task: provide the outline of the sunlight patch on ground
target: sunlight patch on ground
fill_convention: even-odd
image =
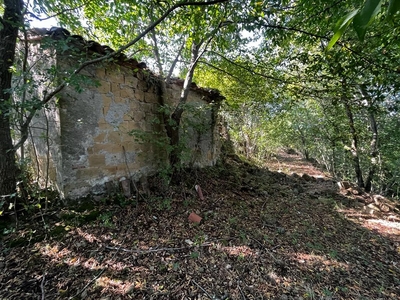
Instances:
[[[84,261],[83,260],[82,267],[83,267],[90,270],[98,270],[102,268],[101,264],[95,259],[94,258],[90,258]]]
[[[96,280],[96,285],[101,287],[103,288],[102,293],[110,293],[123,295],[127,293],[133,287],[137,288],[136,287],[136,283],[135,286],[132,282],[119,280],[117,279],[113,279],[106,276],[102,276]]]
[[[396,234],[400,234],[400,223],[399,222],[395,222],[383,220],[378,220],[372,219],[374,220],[367,220],[367,223],[371,223],[375,224],[392,229],[398,230],[399,232]]]
[[[59,261],[71,255],[71,251],[66,248],[64,248],[60,250],[58,245],[52,246],[48,244],[44,245],[45,246],[38,244],[37,247],[40,247],[39,250],[41,254],[50,258],[51,258],[51,261]]]
[[[336,261],[337,260],[327,259],[326,257],[318,255],[303,253],[295,253],[293,258],[299,263],[301,264],[305,264],[314,265],[320,263],[328,267],[340,267],[345,269],[349,269],[347,264]]]
[[[56,263],[64,263],[69,266],[76,267],[80,266],[81,267],[90,270],[97,270],[105,268],[116,271],[121,271],[127,269],[129,269],[134,272],[145,272],[148,270],[145,268],[134,268],[130,267],[126,264],[121,262],[117,262],[112,259],[107,259],[101,263],[93,257],[87,258],[80,255],[76,255],[71,251],[66,248],[60,249],[58,245],[51,245],[47,244],[45,245],[37,244],[36,249],[44,256],[49,257],[51,262]]]
[[[253,257],[258,256],[258,253],[253,250],[247,246],[231,246],[227,247],[222,247],[219,249],[227,253],[228,255],[233,256],[244,257],[248,256]]]
[[[95,235],[85,232],[79,228],[78,227],[75,231],[78,235],[83,237],[86,240],[91,243],[95,242],[102,242]]]

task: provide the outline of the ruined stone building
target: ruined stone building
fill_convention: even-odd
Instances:
[[[131,177],[135,180],[154,173],[167,162],[168,150],[165,131],[159,114],[160,98],[159,78],[146,69],[144,64],[140,64],[135,60],[122,56],[118,61],[98,63],[87,67],[67,85],[45,109],[41,109],[31,123],[30,134],[30,150],[33,169],[40,173],[42,179],[46,177],[64,198],[78,198],[91,193],[98,194],[104,193],[110,184],[117,185],[119,180]],[[193,166],[207,166],[215,164],[220,152],[220,143],[217,125],[217,110],[222,97],[216,91],[199,88],[194,85],[189,95],[187,108],[182,121],[181,139],[185,141],[186,151],[183,159],[185,164]],[[43,47],[43,31],[31,38],[29,62],[34,80],[39,83],[35,93],[39,99],[62,79],[63,72],[76,67],[77,56],[70,51],[64,52],[48,47]],[[168,86],[168,105],[175,106],[179,99],[183,81],[176,80]],[[93,49],[88,53],[93,55]],[[53,68],[58,71],[52,73]]]

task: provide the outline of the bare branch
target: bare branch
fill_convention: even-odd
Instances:
[[[186,41],[184,40],[180,47],[176,56],[173,62],[170,67],[169,71],[166,78],[166,83],[168,84],[170,82],[170,78],[171,78],[176,65],[179,60],[179,58],[181,55],[183,50],[186,43]]]
[[[292,27],[288,27],[280,25],[263,24],[263,23],[256,22],[255,24],[262,27],[275,29],[289,31],[297,32],[305,35],[323,40],[329,41],[330,37],[312,33],[298,28]],[[385,64],[379,64],[374,61],[376,60],[373,60],[348,46],[345,42],[339,42],[339,40],[336,44],[344,48],[349,51],[353,54],[358,57],[362,60],[367,63],[366,66],[372,65],[385,70],[392,72],[394,71],[392,67]]]
[[[39,17],[35,14],[31,12],[28,11],[25,13],[36,19],[40,21],[44,21],[58,16],[64,14],[64,13],[73,11],[81,8],[88,4],[90,1],[87,2],[87,3],[80,5],[76,7],[65,9],[58,12],[50,16],[44,17],[46,18],[41,18]]]
[[[246,83],[238,77],[218,67],[205,61],[202,60],[198,62],[205,65],[206,65],[216,70],[233,78],[239,82],[242,83]]]
[[[214,51],[212,51],[212,52],[231,64],[236,66],[250,73],[250,74],[260,76],[264,78],[270,79],[274,81],[280,82],[288,84],[292,84],[296,85],[295,83],[277,78],[272,76],[267,75],[257,72],[250,68],[237,63],[233,61],[219,53]]]

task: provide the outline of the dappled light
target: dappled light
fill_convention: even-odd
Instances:
[[[225,252],[229,255],[241,258],[245,258],[247,256],[254,257],[258,256],[258,253],[249,247],[247,246],[232,246],[230,247],[222,247],[221,250]]]
[[[341,191],[336,183],[329,180],[290,174],[297,171],[297,161],[303,169],[305,161],[296,159],[284,161],[292,173],[274,172],[244,164],[238,160],[226,163],[223,169],[210,168],[196,171],[196,177],[205,195],[202,201],[198,197],[191,172],[182,174],[183,187],[171,188],[168,208],[161,202],[141,202],[137,205],[128,204],[124,206],[109,204],[105,206],[98,204],[79,214],[67,214],[68,220],[55,220],[58,235],[32,244],[3,250],[3,262],[7,271],[2,274],[2,294],[7,293],[7,299],[18,299],[10,290],[18,291],[18,295],[42,294],[42,281],[44,292],[51,298],[79,295],[88,299],[128,297],[140,299],[151,295],[162,299],[229,297],[234,299],[247,298],[277,298],[296,299],[300,296],[306,299],[332,297],[340,299],[377,298],[395,299],[399,292],[399,277],[400,245],[397,222],[363,215],[354,218],[345,211],[354,197]],[[188,216],[193,210],[203,218],[200,224],[190,223]],[[83,217],[107,209],[107,213],[82,224]],[[24,276],[20,273],[11,260],[24,267]],[[37,222],[37,233],[45,232]],[[21,251],[21,247],[31,247],[29,251]],[[377,226],[384,227],[386,231],[377,230]],[[363,208],[350,207],[354,212]],[[17,285],[22,280],[26,285]]]
[[[96,280],[96,285],[102,288],[101,290],[101,294],[111,293],[112,294],[121,295],[125,295],[132,287],[140,289],[141,288],[141,284],[140,283],[134,284],[128,281],[122,281],[117,279],[113,279],[106,276],[102,276]]]
[[[0,8],[0,300],[34,299],[102,300],[143,299],[233,299],[322,300],[400,299],[400,103],[399,0],[318,1],[178,0],[149,1],[45,0],[1,0]],[[51,19],[59,25],[44,23],[36,28],[37,21]]]
[[[44,245],[38,245],[34,248],[38,249],[41,254],[50,258],[50,261],[55,262],[62,262],[71,256],[71,251],[66,248],[59,249],[59,245],[56,245],[52,246],[48,244]],[[70,259],[74,262],[78,259],[75,258]]]
[[[308,265],[312,267],[314,265],[319,265],[326,268],[342,268],[346,270],[348,270],[348,265],[345,263],[343,263],[333,259],[329,259],[326,257],[319,255],[310,254],[302,253],[293,253],[293,259],[299,263],[302,264]]]

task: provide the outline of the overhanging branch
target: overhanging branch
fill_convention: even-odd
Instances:
[[[146,29],[135,38],[125,45],[121,47],[116,51],[101,57],[87,61],[81,64],[69,77],[70,78],[75,75],[79,74],[85,67],[95,64],[114,57],[120,54],[127,49],[136,43],[140,40],[169,16],[172,12],[178,8],[186,6],[205,6],[223,3],[230,0],[214,0],[212,1],[197,2],[195,1],[183,1],[176,4],[171,7],[159,18],[155,21],[150,24]],[[14,150],[18,149],[25,142],[28,137],[28,131],[29,125],[33,118],[36,113],[36,111],[42,107],[51,100],[51,99],[65,88],[67,84],[67,80],[63,80],[63,82],[51,92],[45,95],[43,99],[36,108],[35,108],[30,112],[21,128],[21,138],[18,142],[14,147]]]

